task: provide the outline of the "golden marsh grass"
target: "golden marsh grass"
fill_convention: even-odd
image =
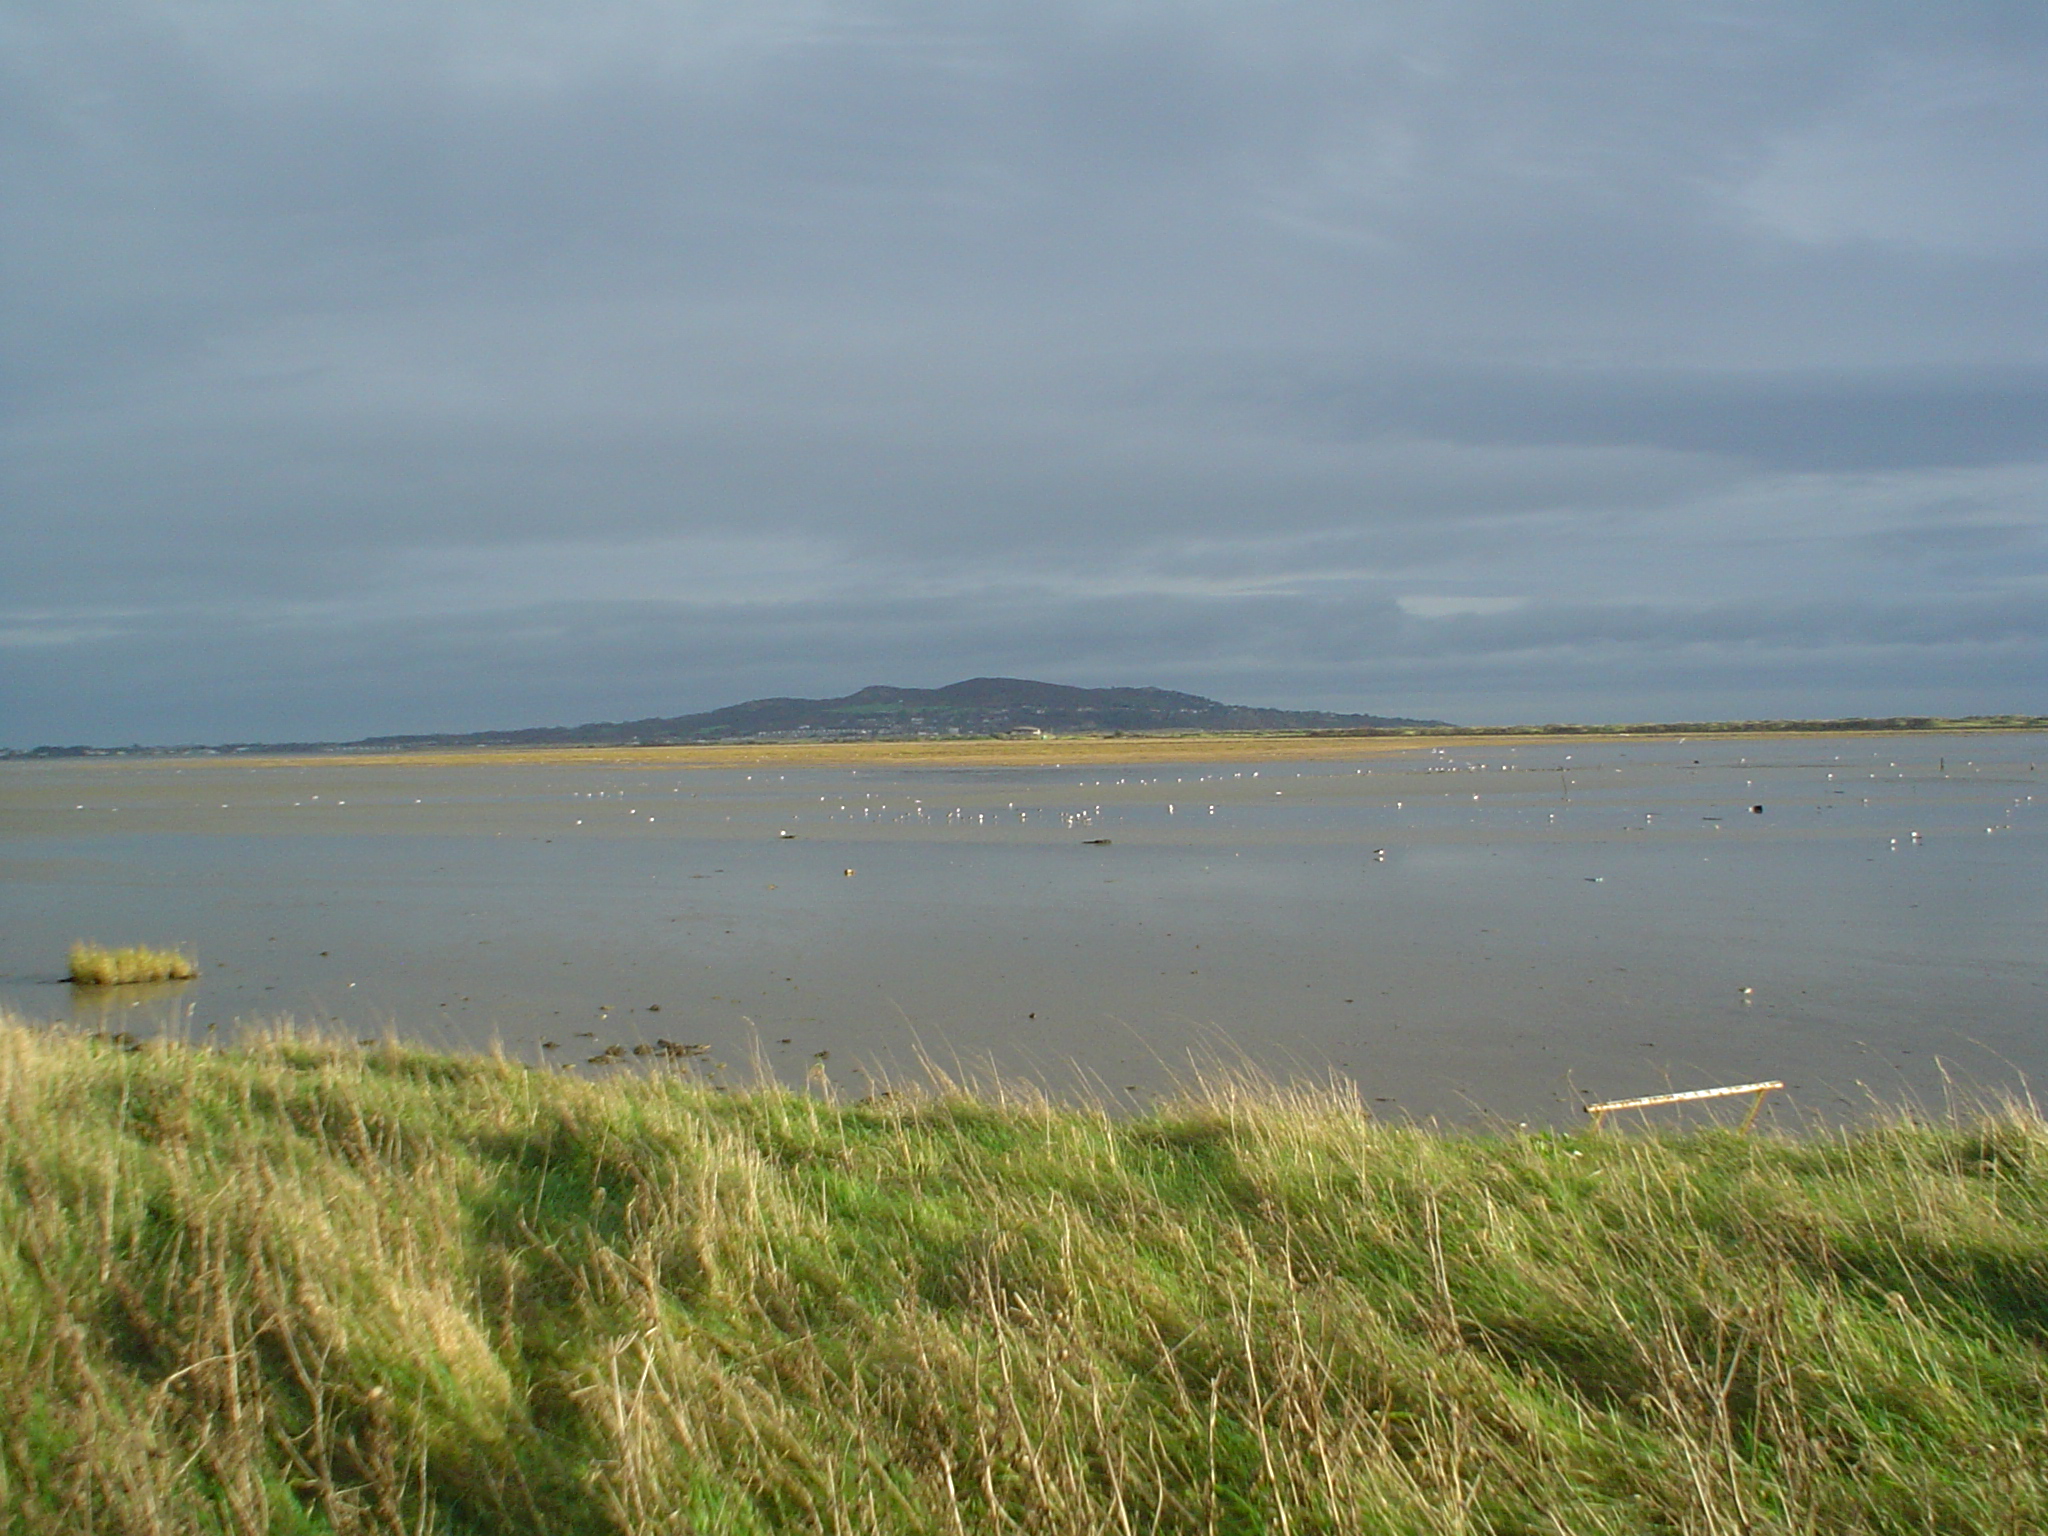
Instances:
[[[1492,751],[1502,747],[1624,740],[1674,741],[1672,727],[1600,727],[1585,732],[1506,729],[1394,732],[1383,735],[1316,735],[1304,733],[1214,733],[1050,736],[1043,738],[931,738],[912,740],[749,742],[635,746],[468,747],[403,751],[253,754],[132,759],[183,770],[207,766],[580,766],[725,769],[771,767],[1078,767],[1191,762],[1344,761],[1432,751]],[[1702,727],[1699,732],[1720,741],[1832,740],[1898,734],[1894,728],[1811,730]],[[1992,734],[2039,730],[2032,717],[2002,717],[1989,723],[1962,722],[1927,730]]]
[[[115,948],[80,940],[70,945],[68,978],[73,984],[89,986],[123,985],[191,979],[198,974],[196,962],[182,951],[138,946]]]

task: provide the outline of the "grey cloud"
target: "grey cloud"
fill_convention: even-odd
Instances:
[[[1390,370],[1376,379],[1304,387],[1293,401],[1303,415],[1323,417],[1332,430],[1361,435],[1407,431],[1455,441],[1525,445],[1633,446],[1725,456],[1768,468],[1794,471],[1873,470],[2010,463],[2048,459],[2048,370],[1991,369],[1944,377],[1913,373],[1683,373],[1647,370],[1540,369],[1449,370],[1425,366]]]
[[[2037,568],[2048,564],[2048,530],[2042,526],[2007,522],[1965,521],[1947,524],[1926,524],[1893,528],[1864,536],[1863,543],[1875,554],[1910,565],[1929,565],[1956,571],[1991,571],[2009,575],[2015,562]]]
[[[2043,708],[2026,604],[2045,571],[2048,233],[2024,196],[2048,171],[2048,23],[2038,5],[1802,2],[1168,6],[1017,0],[954,9],[896,0],[279,7],[254,0],[23,0],[0,19],[0,495],[5,734],[300,734],[540,722],[983,671],[1164,683],[1244,697],[1426,714],[1652,712],[1760,692],[1865,698],[1883,681]]]

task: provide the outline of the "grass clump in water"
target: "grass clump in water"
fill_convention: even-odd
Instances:
[[[113,948],[80,940],[72,944],[69,951],[69,981],[81,985],[120,985],[190,979],[198,974],[196,962],[182,951],[144,947]]]
[[[725,1094],[672,1071],[590,1084],[504,1062],[281,1036],[223,1053],[153,1045],[138,1052],[0,1026],[0,1468],[0,1502],[22,1532],[1111,1532],[1689,1533],[2014,1532],[2048,1529],[2048,1126],[2020,1109],[1961,1124],[1885,1123],[1797,1142],[1709,1133],[1583,1138],[1376,1126],[1347,1094],[1216,1083],[1132,1120],[1016,1095],[935,1090],[850,1106],[773,1088]]]

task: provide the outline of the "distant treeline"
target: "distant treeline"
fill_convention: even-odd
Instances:
[[[1531,735],[1594,736],[1746,734],[1800,734],[1826,732],[1898,733],[1935,731],[2048,730],[2048,716],[2014,714],[1961,717],[1925,717],[1913,716],[1632,723],[1417,727],[1398,730],[1319,730],[1306,733],[1315,736],[1527,736]]]

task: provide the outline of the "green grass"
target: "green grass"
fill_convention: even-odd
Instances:
[[[2048,1127],[2017,1109],[1962,1123],[1887,1122],[1824,1136],[1466,1134],[1372,1124],[1346,1094],[1219,1082],[1135,1119],[1010,1094],[939,1091],[847,1105],[782,1090],[724,1093],[674,1070],[593,1083],[500,1061],[273,1036],[230,1052],[107,1043],[0,1026],[0,1507],[21,1532],[1384,1532],[1615,1533],[2030,1532],[2048,1528]]]
[[[80,940],[70,946],[68,980],[78,985],[119,985],[189,979],[198,975],[196,962],[183,952],[143,947],[113,948]]]

